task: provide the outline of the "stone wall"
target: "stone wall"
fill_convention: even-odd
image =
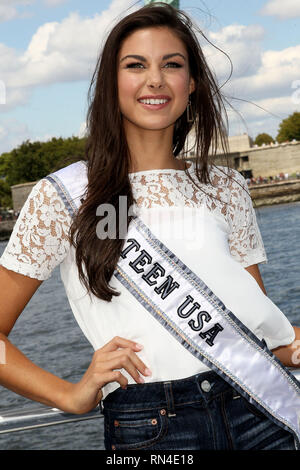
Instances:
[[[11,187],[12,192],[13,208],[15,212],[19,212],[24,204],[32,189],[36,182],[29,182],[31,183],[26,183],[15,185]]]
[[[249,188],[251,196],[255,207],[259,207],[265,205],[271,205],[287,203],[295,202],[300,201],[300,181],[298,180],[270,184],[266,184],[257,186],[252,186]]]
[[[239,171],[247,169],[252,170],[253,176],[254,177],[262,176],[263,177],[275,176],[281,173],[293,174],[300,171],[300,142],[291,143],[263,147],[253,148],[240,152],[240,159],[238,167]],[[245,161],[248,156],[249,162]]]
[[[229,154],[229,160],[228,164],[232,167],[241,172],[252,172],[252,176],[256,178],[260,176],[264,177],[275,176],[281,173],[288,173],[289,175],[300,172],[300,142],[298,141],[280,144],[276,143],[259,147],[253,146],[252,141],[246,133],[240,136],[231,136],[228,138]],[[187,158],[195,159],[195,150],[194,146],[195,134],[193,128],[188,136],[188,147],[190,151]],[[226,165],[226,161],[219,147],[215,161],[216,165]]]

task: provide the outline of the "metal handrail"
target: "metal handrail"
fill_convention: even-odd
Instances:
[[[100,409],[99,405],[93,410],[85,414],[78,415],[78,414],[67,413],[55,408],[50,408],[43,405],[32,407],[27,407],[20,411],[11,411],[3,412],[0,416],[0,434],[33,429],[55,425],[88,420],[100,418],[104,416],[100,413]]]
[[[104,416],[101,414],[99,405],[91,411],[82,415],[67,413],[55,408],[47,407],[43,405],[39,405],[31,408],[27,407],[20,411],[8,411],[1,413],[0,418],[0,434],[27,430],[50,426],[55,425],[101,418]],[[290,369],[290,371],[300,382],[300,368],[296,369]]]

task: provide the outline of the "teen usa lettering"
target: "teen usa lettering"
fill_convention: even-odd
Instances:
[[[136,258],[128,263],[128,266],[137,273],[141,275],[141,284],[144,282],[151,286],[155,286],[152,291],[156,294],[163,300],[173,293],[176,289],[180,289],[180,284],[174,280],[172,276],[166,273],[165,269],[157,262],[153,262],[152,256],[144,249],[143,250],[137,240],[131,238],[127,240],[128,245],[121,253],[121,258],[126,259],[129,252],[134,249],[138,254]],[[201,304],[194,299],[191,295],[186,295],[177,308],[177,314],[180,318],[189,319],[188,325],[191,330],[199,332],[199,337],[205,340],[208,345],[212,347],[217,334],[221,332],[223,328],[219,323],[211,324],[209,329],[202,331],[205,323],[209,324],[212,320],[211,314],[201,309]],[[145,274],[143,266],[149,265],[152,268]],[[163,278],[162,284],[158,284],[157,278]],[[194,314],[194,318],[190,318]]]

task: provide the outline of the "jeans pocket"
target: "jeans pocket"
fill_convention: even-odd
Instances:
[[[167,429],[167,417],[166,410],[162,409],[151,409],[149,410],[119,411],[105,410],[105,419],[106,423],[105,430],[106,434],[105,439],[107,448],[115,450],[140,449],[149,448],[165,436]]]

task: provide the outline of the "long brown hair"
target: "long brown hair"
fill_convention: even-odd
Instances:
[[[76,249],[76,260],[81,280],[89,292],[101,299],[111,302],[112,296],[121,295],[110,287],[109,283],[121,253],[124,240],[118,236],[120,227],[116,227],[116,238],[99,239],[95,230],[99,220],[96,216],[97,207],[102,204],[111,204],[119,214],[119,196],[126,196],[128,210],[133,205],[134,199],[128,174],[130,167],[130,155],[118,102],[117,73],[117,57],[123,41],[137,29],[160,26],[168,27],[185,45],[188,54],[190,73],[195,81],[195,89],[191,96],[191,105],[194,122],[188,122],[186,111],[179,117],[174,125],[173,144],[173,153],[175,157],[185,154],[186,137],[194,124],[195,130],[195,165],[197,177],[201,183],[209,183],[209,164],[220,144],[226,150],[226,133],[223,117],[226,113],[220,91],[216,81],[208,66],[197,38],[193,31],[194,27],[192,20],[182,11],[167,4],[159,3],[151,3],[125,17],[115,25],[108,36],[94,72],[89,91],[89,107],[87,119],[87,137],[86,154],[88,182],[84,200],[73,221],[70,231],[70,241]],[[128,215],[128,226],[133,216]]]

